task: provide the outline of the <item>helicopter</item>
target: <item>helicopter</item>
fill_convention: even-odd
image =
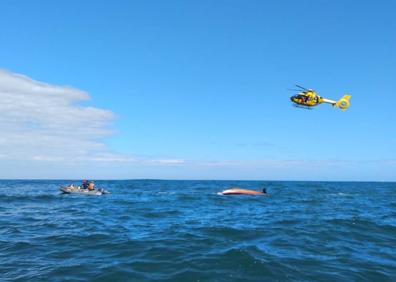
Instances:
[[[300,89],[295,90],[300,92],[299,93],[290,97],[290,99],[294,104],[295,106],[310,109],[313,107],[323,103],[327,103],[339,108],[344,112],[350,105],[350,101],[351,95],[345,95],[337,101],[332,100],[324,98],[318,95],[315,90],[306,88],[298,85],[294,85]]]

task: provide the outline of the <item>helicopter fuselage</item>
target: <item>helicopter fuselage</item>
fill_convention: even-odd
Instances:
[[[290,98],[292,102],[298,105],[310,107],[316,106],[324,102],[324,100],[321,96],[317,95],[314,91],[310,90],[306,90],[308,91],[303,91],[291,97]]]

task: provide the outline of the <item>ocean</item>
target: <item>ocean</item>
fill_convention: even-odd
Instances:
[[[98,196],[59,194],[60,185],[79,182],[52,180],[0,180],[0,281],[201,281],[396,281],[396,183],[326,182],[238,181],[172,181],[152,180],[96,181],[96,186],[105,188],[113,194]],[[267,188],[269,196],[221,196],[216,193],[233,186],[238,186],[249,189]]]

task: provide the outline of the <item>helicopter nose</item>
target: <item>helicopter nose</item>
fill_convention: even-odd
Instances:
[[[292,97],[291,95],[290,99],[293,103],[295,97],[293,95]]]

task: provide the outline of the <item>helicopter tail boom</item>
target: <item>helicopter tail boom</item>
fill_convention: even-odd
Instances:
[[[323,102],[326,103],[330,104],[334,106],[336,106],[337,102],[337,101],[332,100],[323,98]]]

